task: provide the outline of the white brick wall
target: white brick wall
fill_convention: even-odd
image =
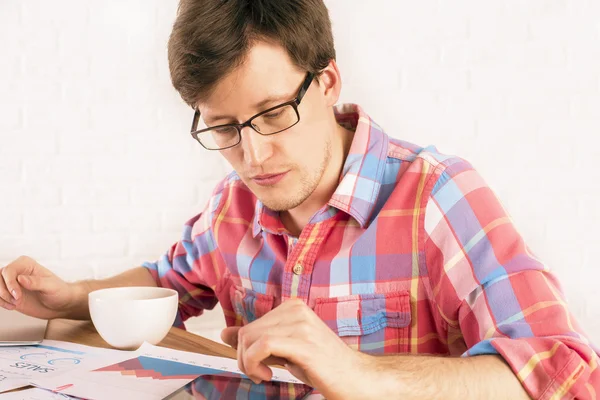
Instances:
[[[342,100],[358,102],[394,136],[423,145],[434,144],[442,151],[460,155],[472,161],[498,193],[531,246],[559,275],[573,311],[593,338],[600,341],[600,301],[597,296],[600,210],[598,203],[600,174],[595,168],[600,119],[600,3],[595,0],[518,0],[390,1],[328,0],[336,38],[339,64],[344,82]],[[217,154],[203,152],[187,135],[192,114],[170,86],[166,57],[166,43],[177,5],[175,0],[130,0],[103,2],[84,0],[0,0],[0,261],[2,265],[22,254],[31,255],[67,279],[108,276],[160,256],[180,235],[181,225],[202,207],[214,185],[229,169]],[[222,318],[217,311],[192,327],[216,338]]]

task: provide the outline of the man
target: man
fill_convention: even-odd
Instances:
[[[221,301],[227,324],[221,338],[237,349],[239,367],[256,382],[270,380],[271,372],[265,363],[276,360],[328,398],[478,399],[485,398],[595,398],[600,386],[598,356],[567,309],[556,278],[531,253],[491,190],[468,162],[388,137],[358,105],[334,106],[342,89],[327,10],[321,0],[182,0],[169,44],[169,63],[174,86],[195,112],[191,135],[206,149],[220,151],[235,170],[216,187],[205,209],[186,224],[182,238],[160,259],[106,280],[67,284],[30,258],[21,257],[3,269],[0,290],[1,306],[43,318],[88,318],[87,292],[104,287],[143,285],[175,288],[181,295],[177,325]]]

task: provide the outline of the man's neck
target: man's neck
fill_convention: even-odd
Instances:
[[[315,191],[301,204],[297,207],[291,210],[281,212],[280,216],[282,223],[292,236],[298,237],[312,216],[328,202],[337,188],[342,170],[351,145],[354,133],[336,124],[336,131],[332,143],[332,151],[331,158]]]

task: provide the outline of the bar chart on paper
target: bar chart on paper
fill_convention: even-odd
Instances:
[[[237,361],[235,360],[178,351],[145,344],[138,351],[118,359],[113,359],[98,367],[85,371],[79,371],[51,379],[41,379],[33,382],[38,386],[69,395],[97,400],[121,398],[134,399],[162,399],[202,375],[212,375],[240,377],[241,373],[237,367]],[[278,379],[299,382],[285,370],[276,374]]]
[[[210,374],[226,374],[232,376],[239,376],[236,374],[204,367],[144,356],[141,356],[136,358],[128,360],[95,370],[94,372],[115,372],[119,373],[123,376],[127,376],[139,378],[150,378],[156,380],[192,380],[201,375]]]
[[[105,399],[112,400],[116,398],[139,399],[162,399],[185,385],[201,375],[214,375],[239,376],[239,373],[232,372],[233,365],[226,368],[211,368],[213,364],[201,365],[207,363],[194,359],[202,355],[188,354],[178,357],[178,351],[152,346],[143,346],[139,351],[119,360],[113,359],[108,365],[51,379],[41,379],[33,382],[38,386],[65,394],[85,398],[100,400]]]
[[[97,369],[79,373],[66,377],[35,382],[45,388],[62,393],[79,397],[94,399],[112,399],[116,398],[139,399],[162,399],[193,380],[197,377],[204,374],[221,374],[221,371],[170,361],[141,356]]]

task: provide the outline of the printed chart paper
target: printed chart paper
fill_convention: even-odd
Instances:
[[[35,380],[31,382],[36,386],[73,396],[97,400],[120,398],[134,399],[162,399],[202,375],[215,375],[237,377],[244,376],[238,368],[236,360],[174,350],[156,346],[145,343],[141,348],[132,354],[125,355],[119,360],[113,360],[100,367],[85,371],[79,370],[65,375]],[[302,383],[285,370],[274,369],[274,379],[285,382]]]
[[[44,340],[40,345],[12,346],[0,347],[0,393],[6,391],[27,386],[31,380],[46,377],[54,377],[73,370],[80,369],[86,370],[95,366],[94,361],[105,360],[109,357],[124,353],[116,350],[102,349],[58,341]]]

